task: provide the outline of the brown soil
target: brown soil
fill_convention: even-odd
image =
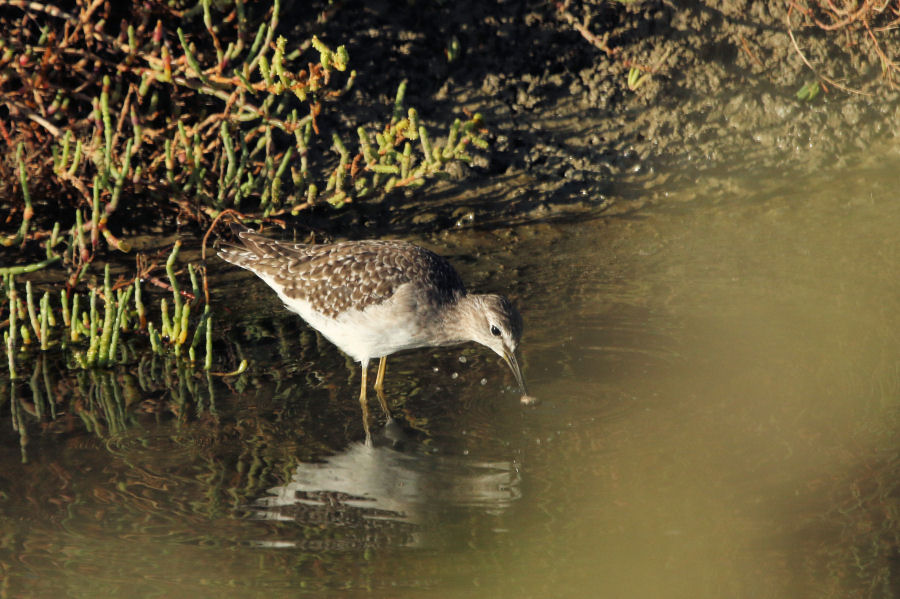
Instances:
[[[501,220],[507,222],[635,209],[638,195],[660,184],[674,186],[734,168],[763,170],[781,164],[785,172],[814,170],[851,152],[867,149],[875,140],[900,135],[898,94],[882,77],[881,65],[871,48],[844,32],[829,33],[809,25],[795,9],[789,20],[796,47],[789,32],[788,3],[713,0],[679,3],[652,1],[627,3],[594,0],[568,3],[459,0],[448,2],[421,0],[398,6],[393,1],[344,2],[317,33],[331,43],[347,43],[353,67],[361,73],[355,93],[359,105],[385,109],[351,116],[376,121],[388,112],[397,84],[405,77],[410,81],[407,103],[418,108],[427,121],[447,122],[452,114],[468,110],[483,113],[491,130],[491,149],[467,177],[476,191],[438,190],[438,196],[453,195],[453,202],[423,203],[421,190],[414,205],[392,197],[390,226],[439,229],[451,225],[497,223],[497,218],[479,219],[480,201],[504,202]],[[826,76],[862,93],[849,93],[825,82],[822,93],[810,101],[798,100],[797,93],[805,83],[824,82]],[[356,206],[346,218],[386,224],[382,208]],[[287,10],[296,11],[297,37],[312,34],[307,3],[299,3]],[[653,73],[634,90],[628,89],[627,75],[632,65]],[[881,35],[882,48],[888,56],[896,56],[900,40],[889,32]],[[587,38],[565,16],[568,12],[579,24],[590,15]],[[610,54],[588,41],[589,35],[607,39]],[[459,55],[449,62],[447,50],[455,38],[459,44]],[[805,65],[798,47],[823,78]]]

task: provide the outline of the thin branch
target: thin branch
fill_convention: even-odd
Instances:
[[[865,96],[872,96],[872,94],[864,91],[850,88],[824,75],[820,74],[817,70],[809,61],[805,56],[799,46],[794,36],[790,21],[789,11],[785,19],[789,35],[793,46],[795,50],[805,64],[816,76],[816,77],[837,88],[850,93]]]

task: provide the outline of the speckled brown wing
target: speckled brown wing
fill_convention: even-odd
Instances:
[[[441,256],[409,243],[397,241],[360,241],[321,245],[309,245],[275,241],[243,229],[238,236],[245,244],[244,248],[228,247],[220,249],[219,254],[223,259],[254,272],[278,286],[286,297],[308,301],[317,312],[333,318],[347,309],[363,309],[370,305],[378,304],[390,298],[401,285],[415,280],[433,292],[426,300],[441,303],[466,292],[462,281],[455,269]]]

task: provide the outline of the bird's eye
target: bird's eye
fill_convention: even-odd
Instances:
[[[490,331],[493,336],[500,336],[501,332],[499,328],[495,325],[491,325]]]

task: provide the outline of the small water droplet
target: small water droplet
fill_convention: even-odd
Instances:
[[[528,395],[522,395],[520,398],[520,402],[524,405],[534,405],[538,403],[538,399],[536,397]]]

